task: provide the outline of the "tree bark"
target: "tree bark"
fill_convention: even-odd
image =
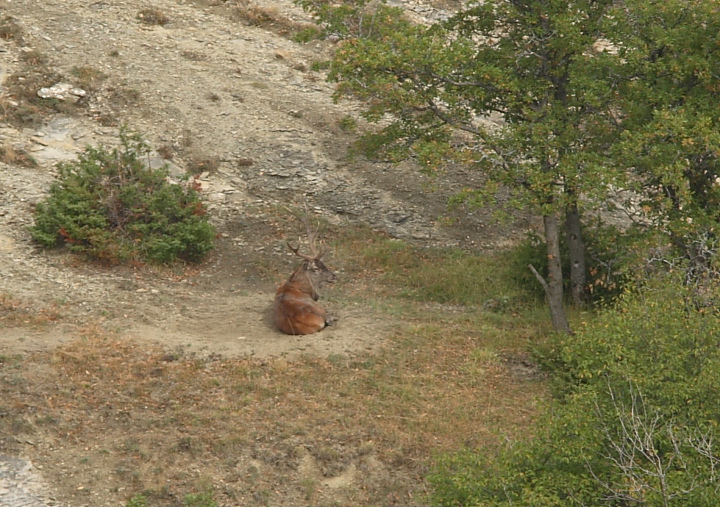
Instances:
[[[552,323],[555,330],[562,333],[570,334],[571,330],[569,324],[563,303],[563,284],[562,271],[560,255],[560,239],[558,227],[558,218],[554,215],[547,215],[543,217],[547,250],[548,274],[548,280],[544,281],[534,269],[533,270],[543,286],[550,311]]]
[[[572,203],[566,210],[566,231],[568,243],[570,262],[570,289],[573,305],[576,307],[583,307],[586,303],[586,255],[585,246],[582,235],[579,210],[576,203]]]

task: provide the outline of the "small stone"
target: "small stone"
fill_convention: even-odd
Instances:
[[[69,100],[76,101],[80,98],[85,96],[87,92],[83,89],[74,87],[67,83],[57,83],[51,87],[38,90],[37,95],[42,98],[47,99]]]

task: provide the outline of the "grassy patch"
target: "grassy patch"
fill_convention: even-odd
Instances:
[[[13,376],[0,377],[0,399],[17,409],[13,420],[26,422],[28,431],[41,432],[61,444],[63,462],[75,461],[96,470],[110,470],[102,485],[117,505],[299,505],[424,506],[425,475],[435,455],[471,445],[492,450],[508,435],[519,437],[527,435],[545,397],[545,386],[538,378],[519,378],[511,374],[505,358],[520,354],[545,331],[530,305],[524,307],[499,268],[502,257],[479,256],[451,251],[424,251],[364,229],[347,228],[326,233],[337,241],[329,246],[333,263],[342,270],[339,304],[358,304],[399,322],[384,348],[376,353],[293,359],[219,358],[201,359],[139,344],[92,326],[79,332],[77,341],[50,352],[29,355],[15,362]],[[472,269],[474,276],[488,278],[475,289],[457,289],[452,270]],[[512,295],[515,311],[490,311],[482,303],[495,293]],[[55,481],[68,481],[61,467],[44,467]],[[67,490],[80,504],[82,495],[73,482]],[[426,280],[434,281],[428,293],[419,290]],[[0,418],[0,431],[8,430],[9,420]]]
[[[459,249],[424,249],[368,231],[355,229],[350,231],[340,231],[332,249],[345,258],[346,268],[355,275],[365,276],[369,274],[380,278],[388,288],[392,287],[393,291],[412,301],[481,307],[488,311],[499,313],[514,313],[536,305],[535,298],[527,294],[514,280],[508,265],[506,252],[491,254],[476,254]]]

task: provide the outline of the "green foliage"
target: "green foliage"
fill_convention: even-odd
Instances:
[[[217,503],[213,497],[212,492],[203,492],[199,493],[189,494],[185,496],[183,503],[184,507],[217,507]]]
[[[112,149],[87,147],[76,162],[58,164],[59,178],[51,187],[49,197],[36,208],[35,225],[29,228],[33,239],[47,249],[64,243],[70,250],[107,262],[117,262],[135,260],[156,263],[170,263],[178,259],[194,262],[201,261],[212,248],[215,235],[214,229],[208,222],[204,207],[196,191],[183,185],[171,184],[167,179],[167,169],[150,169],[141,158],[149,149],[139,137],[123,131],[120,137],[120,147]]]
[[[705,266],[720,217],[720,113],[717,77],[720,73],[720,11],[716,0],[671,0],[667,2],[595,0],[511,1],[492,0],[468,4],[447,21],[428,25],[415,25],[382,1],[297,0],[300,5],[313,13],[324,29],[345,39],[333,59],[328,79],[338,83],[336,98],[351,96],[365,101],[364,118],[382,126],[364,136],[360,148],[366,156],[391,162],[413,158],[430,171],[454,161],[482,171],[481,185],[466,187],[457,198],[472,204],[493,204],[533,211],[549,218],[577,208],[582,213],[603,203],[612,188],[636,189],[631,198],[643,197],[639,208],[651,218],[655,228],[664,232],[692,269]],[[589,285],[611,296],[616,287],[605,270],[605,278],[597,278]],[[551,220],[546,261],[551,265],[557,243]],[[548,297],[558,305],[557,271],[550,278]],[[484,117],[500,114],[503,123],[483,121]],[[621,259],[599,259],[606,266],[625,262]],[[579,248],[572,255],[583,256]]]
[[[542,359],[555,378],[557,397],[532,439],[511,444],[492,454],[478,449],[442,458],[432,474],[434,505],[443,506],[529,506],[673,505],[716,506],[718,481],[714,468],[720,455],[715,443],[720,402],[716,392],[720,374],[720,314],[696,308],[694,293],[670,275],[647,284],[641,291],[626,294],[618,308],[606,310],[572,336],[557,336],[544,351]]]
[[[708,233],[714,236],[720,216],[720,113],[715,105],[720,95],[716,77],[720,69],[720,12],[717,1],[693,0],[672,0],[660,3],[634,0],[627,4],[632,16],[620,16],[615,19],[611,36],[622,43],[619,53],[627,62],[618,75],[618,95],[624,130],[622,141],[613,147],[619,160],[628,167],[633,167],[636,174],[632,181],[644,200],[641,205],[658,229],[664,231],[692,264],[696,253],[687,238],[695,239]]]
[[[323,27],[323,33],[327,35],[331,34],[345,39],[366,38],[377,38],[389,34],[392,27],[401,26],[409,26],[401,8],[387,6],[383,1],[365,0],[354,0],[350,2],[336,2],[328,0],[296,0],[295,3],[314,15],[318,24]]]
[[[301,0],[297,3],[311,11],[327,30],[348,39],[337,51],[328,78],[339,83],[337,99],[348,94],[367,101],[363,116],[371,122],[383,122],[385,126],[364,140],[367,152],[394,162],[412,156],[429,168],[454,160],[480,167],[496,182],[509,186],[516,206],[541,208],[564,204],[555,187],[562,180],[574,191],[600,195],[616,176],[601,163],[609,140],[617,134],[617,127],[606,107],[614,95],[608,83],[602,79],[614,57],[609,54],[593,54],[592,45],[601,34],[600,22],[613,4],[610,0],[569,2],[488,2],[470,7],[444,23],[427,26],[412,24],[400,11],[381,2],[330,2],[326,0]],[[477,120],[479,116],[502,113],[507,122],[503,127]],[[465,192],[466,197],[493,199],[482,186]],[[453,134],[460,130],[467,134],[459,144]]]
[[[351,132],[357,130],[357,123],[355,119],[349,115],[345,115],[347,116],[342,117],[338,123],[340,129],[347,132]]]
[[[622,60],[611,52],[596,52],[592,46],[604,35],[603,21],[615,4],[614,0],[492,1],[470,4],[445,22],[428,25],[415,24],[381,2],[305,0],[298,2],[314,13],[319,21],[348,40],[336,51],[328,78],[338,83],[336,98],[351,96],[365,101],[364,119],[383,125],[363,138],[360,148],[366,156],[394,163],[411,157],[431,173],[450,163],[460,163],[482,172],[481,184],[465,187],[458,197],[468,203],[526,210],[548,217],[546,234],[548,271],[554,271],[545,287],[555,327],[569,332],[562,302],[561,274],[555,261],[558,237],[553,217],[604,199],[610,186],[621,184],[622,176],[607,159],[608,148],[621,132],[612,107],[616,99],[614,84],[606,78]],[[485,121],[489,116],[501,114],[503,123]]]
[[[313,26],[309,26],[300,30],[293,34],[292,39],[296,42],[304,43],[316,40],[320,37],[322,32],[319,28]]]
[[[125,507],[146,507],[147,503],[147,498],[141,494],[137,494],[131,498],[126,502]]]

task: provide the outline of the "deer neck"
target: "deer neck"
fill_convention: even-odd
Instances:
[[[317,300],[319,296],[316,286],[308,272],[307,268],[303,262],[295,271],[290,278],[290,282],[303,292],[308,294],[315,300]]]

